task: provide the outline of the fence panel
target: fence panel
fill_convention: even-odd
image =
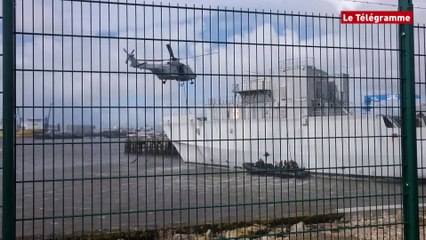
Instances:
[[[401,119],[399,102],[400,80],[398,25],[341,25],[337,16],[189,6],[177,6],[141,3],[137,1],[41,0],[28,1],[16,0],[16,69],[16,141],[16,235],[22,237],[51,238],[55,237],[144,238],[231,238],[260,237],[320,239],[341,238],[401,239],[404,221],[402,211]],[[425,73],[425,26],[415,26],[416,90],[419,178],[424,179],[422,135],[426,121],[422,108]],[[424,194],[420,184],[420,204]],[[421,221],[421,235],[425,235]]]
[[[423,23],[423,26],[417,25],[414,29],[414,34],[415,42],[414,46],[415,70],[415,85],[416,93],[424,96],[425,92],[426,76],[425,68],[426,64],[426,28]],[[419,185],[418,189],[419,193],[419,202],[420,212],[419,216],[420,234],[420,238],[424,239],[426,235],[424,227],[425,227],[425,215],[423,210],[424,204],[425,192],[425,188],[422,179],[419,179]],[[423,160],[425,157],[424,149],[422,149],[422,145],[425,140],[425,134],[421,131],[417,131],[417,147],[421,149],[417,149],[418,155],[418,173],[425,171],[425,164]],[[424,114],[425,104],[423,103],[416,107],[416,114],[423,116]]]

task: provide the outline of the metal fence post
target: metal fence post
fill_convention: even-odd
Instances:
[[[15,239],[16,234],[15,220],[16,198],[15,194],[16,184],[15,159],[14,150],[15,128],[14,112],[15,110],[15,89],[14,68],[15,64],[14,51],[15,47],[14,38],[14,0],[3,0],[3,93],[4,91],[3,98],[3,197],[2,236],[3,239]]]
[[[404,232],[404,239],[419,239],[419,230],[418,213],[419,215],[418,198],[417,167],[416,126],[415,119],[416,115],[415,102],[414,55],[414,37],[413,24],[403,24],[399,26],[400,50],[400,93],[401,97],[402,135],[402,147],[403,193]],[[412,0],[399,0],[399,10],[404,11],[412,11],[413,7]]]

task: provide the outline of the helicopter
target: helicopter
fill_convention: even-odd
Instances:
[[[163,81],[163,84],[165,84],[167,80],[186,81],[190,81],[191,84],[193,84],[196,77],[196,75],[189,66],[178,61],[182,59],[175,57],[172,48],[170,44],[166,44],[166,46],[170,56],[170,59],[154,59],[150,60],[136,59],[134,55],[134,50],[130,53],[125,49],[122,50],[127,54],[126,65],[130,60],[130,67],[149,70],[161,80]],[[166,62],[158,64],[154,62]]]

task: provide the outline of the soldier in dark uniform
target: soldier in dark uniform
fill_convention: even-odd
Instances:
[[[295,161],[291,160],[289,163],[289,168],[292,169],[298,169],[298,165]]]
[[[290,165],[289,167],[289,163],[286,159],[286,161],[284,161],[284,167],[285,169],[289,169]]]
[[[260,159],[257,163],[257,165],[256,163],[257,167],[262,168],[264,168],[265,164],[263,160],[264,159]]]

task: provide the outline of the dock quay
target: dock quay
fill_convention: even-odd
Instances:
[[[176,154],[178,153],[176,149],[169,138],[166,135],[160,134],[158,135],[150,135],[134,137],[129,137],[126,142],[124,150],[126,154],[139,154],[146,153],[155,154],[153,153],[160,154]]]

